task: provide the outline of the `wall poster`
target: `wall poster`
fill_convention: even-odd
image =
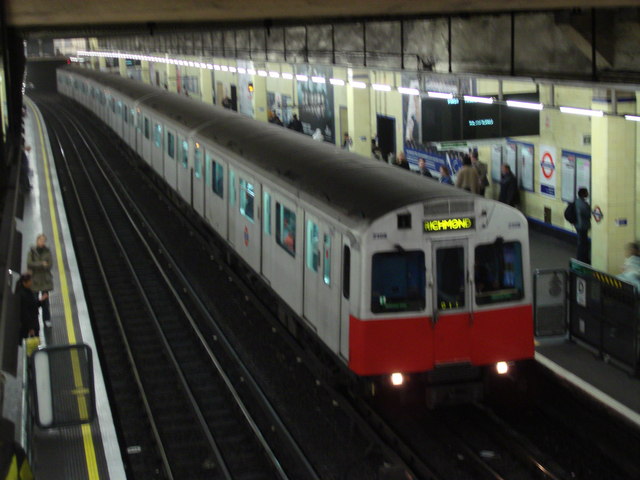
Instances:
[[[502,163],[503,149],[502,145],[498,144],[494,144],[491,148],[491,177],[494,182],[499,183],[501,179],[501,167]]]
[[[520,175],[519,176],[521,188],[527,191],[534,192],[534,165],[533,161],[534,155],[534,145],[526,143],[518,143],[517,145],[518,163]]]
[[[575,155],[570,152],[562,150],[562,200],[566,202],[573,202],[575,199]]]
[[[507,141],[505,149],[506,151],[506,157],[503,163],[507,164],[510,168],[512,173],[517,177],[519,176],[517,166],[517,145],[515,142]]]

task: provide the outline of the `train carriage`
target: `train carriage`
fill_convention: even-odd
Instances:
[[[481,377],[494,367],[533,357],[532,304],[527,221],[518,210],[412,173],[317,142],[304,135],[152,87],[115,76],[74,68],[63,68],[58,75],[59,91],[92,108],[80,82],[89,82],[128,111],[135,109],[136,152],[229,246],[237,255],[353,373],[361,377],[382,378],[415,375],[428,378],[437,401],[448,394],[449,386],[465,379],[464,395],[470,399],[479,396]],[[121,113],[121,123],[113,123],[113,109],[98,108],[94,110],[127,141],[134,126]]]

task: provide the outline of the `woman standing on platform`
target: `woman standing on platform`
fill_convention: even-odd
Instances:
[[[39,234],[36,241],[36,246],[31,247],[27,257],[27,267],[32,273],[32,289],[35,293],[40,295],[42,300],[41,303],[43,315],[43,320],[46,327],[51,327],[50,305],[48,297],[48,292],[53,290],[53,281],[51,271],[52,264],[50,251],[46,244],[47,237],[43,234]]]

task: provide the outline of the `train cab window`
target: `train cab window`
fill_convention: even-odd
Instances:
[[[474,277],[476,304],[481,305],[511,301],[523,298],[524,291],[521,246],[520,242],[505,242],[500,241],[490,244],[477,246],[475,250]]]
[[[181,161],[183,168],[187,169],[188,167],[188,154],[189,150],[188,141],[184,140],[182,141],[181,156]]]
[[[446,310],[463,308],[465,306],[466,290],[466,286],[465,279],[466,275],[465,260],[465,251],[464,247],[445,247],[437,249],[436,256],[437,306],[438,310]]]
[[[306,249],[306,259],[307,267],[314,272],[318,272],[321,256],[320,258],[319,241],[319,230],[317,225],[311,221],[307,221],[306,238],[307,242]]]
[[[155,125],[154,123],[154,143],[157,148],[161,148],[162,146],[162,125],[156,123]]]
[[[324,244],[323,248],[324,252],[323,256],[324,260],[323,267],[323,280],[326,285],[330,285],[331,275],[331,238],[328,234],[324,234]]]
[[[149,128],[149,119],[148,117],[144,117],[144,135],[146,139],[149,139],[150,135]]]
[[[201,145],[197,142],[195,143],[194,158],[194,177],[199,180],[202,176],[202,165],[203,149]]]
[[[264,229],[264,233],[271,236],[271,195],[265,191],[263,202],[263,213]]]
[[[239,179],[240,189],[240,213],[249,220],[253,223],[254,221],[254,200],[255,196],[254,185],[242,179]]]
[[[173,133],[169,132],[167,132],[167,153],[170,158],[175,158],[175,137]]]
[[[279,245],[292,256],[295,257],[296,245],[296,213],[283,206],[278,202],[276,202],[276,242]]]
[[[212,191],[216,194],[221,198],[224,198],[224,169],[223,165],[218,163],[214,161],[211,161],[212,179]]]
[[[373,313],[382,313],[424,310],[425,306],[425,256],[422,250],[414,251],[397,251],[377,253],[372,256],[371,309]]]
[[[230,206],[234,206],[236,201],[235,196],[236,189],[235,184],[235,173],[234,171],[230,169],[229,174],[229,202]]]

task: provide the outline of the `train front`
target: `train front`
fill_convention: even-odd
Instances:
[[[374,221],[362,240],[362,280],[359,313],[350,317],[349,366],[356,373],[402,389],[409,382],[419,381],[426,383],[428,404],[467,402],[481,399],[487,375],[507,375],[519,360],[532,358],[534,353],[531,283],[527,221],[519,211],[501,203],[471,195],[436,198],[394,211]]]

